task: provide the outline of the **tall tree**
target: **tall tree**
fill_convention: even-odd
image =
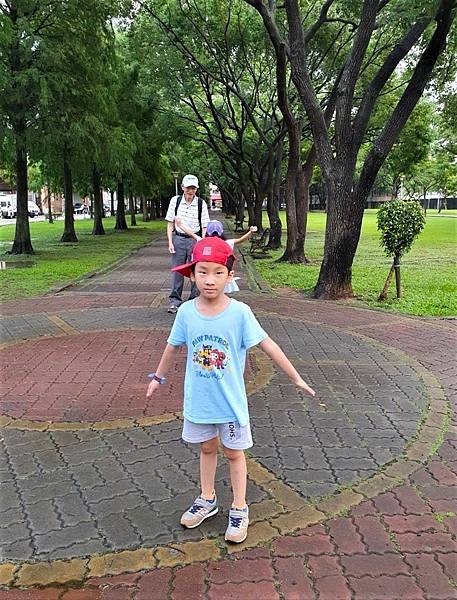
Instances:
[[[321,4],[317,18],[310,23],[310,11],[304,15],[297,0],[284,0],[288,27],[287,48],[293,80],[311,126],[317,159],[322,172],[328,207],[324,254],[318,281],[315,290],[315,297],[338,298],[352,296],[352,265],[359,239],[365,202],[381,167],[420,98],[445,47],[446,40],[455,17],[456,0],[425,1],[411,4],[403,0],[393,3],[388,0],[366,0],[350,6],[337,0],[327,0]],[[313,80],[308,58],[308,33],[315,31],[336,19],[353,22],[355,33],[338,83],[334,129],[330,131]],[[390,114],[366,155],[359,173],[357,169],[357,159],[377,102],[400,63],[407,65],[409,74],[398,101],[394,103]],[[379,45],[383,50],[377,57],[378,66],[367,76],[365,69],[368,57],[377,52]],[[270,19],[274,22],[276,1],[261,1]]]

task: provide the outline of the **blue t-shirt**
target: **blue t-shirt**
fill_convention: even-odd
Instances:
[[[248,405],[243,376],[247,350],[256,345],[268,337],[247,305],[232,298],[227,308],[215,317],[208,317],[199,313],[194,300],[181,304],[167,342],[173,346],[186,345],[188,350],[184,387],[184,417],[193,423],[225,423],[236,421],[242,426],[246,426],[249,421]]]

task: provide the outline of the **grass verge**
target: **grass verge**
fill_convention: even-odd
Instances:
[[[153,221],[144,223],[138,220],[139,225],[122,232],[114,232],[115,217],[104,219],[105,236],[91,236],[93,221],[89,219],[75,220],[75,227],[78,239],[78,243],[61,243],[60,239],[63,229],[63,221],[58,221],[51,225],[47,222],[30,222],[32,243],[36,254],[18,256],[6,254],[14,237],[15,225],[8,225],[0,227],[0,260],[8,262],[23,262],[32,261],[32,267],[0,270],[0,300],[5,301],[44,294],[54,287],[64,285],[89,273],[100,270],[126,255],[133,250],[148,243],[160,232],[165,231],[165,221]]]
[[[391,259],[385,255],[379,243],[379,234],[376,227],[376,210],[366,210],[364,217],[360,241],[353,266],[353,287],[356,298],[349,303],[358,305],[385,309],[396,312],[421,316],[457,316],[456,254],[457,211],[446,211],[445,216],[438,216],[436,211],[428,211],[426,226],[408,254],[403,258],[401,270],[403,297],[396,300],[394,284],[391,288],[389,298],[386,302],[379,302],[378,298],[391,265]],[[271,252],[271,258],[255,260],[255,265],[264,279],[273,287],[288,287],[304,291],[306,295],[310,296],[317,279],[323,254],[326,214],[313,212],[309,214],[307,235],[305,249],[306,255],[311,262],[307,265],[293,265],[275,262],[282,254],[282,250]],[[285,213],[280,213],[284,228],[285,226]],[[283,245],[286,240],[285,231],[283,237]],[[265,219],[265,227],[269,223]]]

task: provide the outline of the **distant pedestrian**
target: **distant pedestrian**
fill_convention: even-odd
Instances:
[[[247,350],[257,344],[291,380],[297,386],[312,396],[316,394],[301,377],[284,353],[262,328],[247,305],[225,295],[224,287],[233,277],[233,266],[235,259],[232,248],[218,237],[206,237],[195,244],[192,261],[173,270],[191,278],[199,290],[199,296],[181,307],[172,328],[167,345],[147,390],[148,399],[156,392],[159,385],[166,383],[165,378],[170,365],[174,365],[181,345],[188,346],[184,390],[184,420],[182,436],[187,443],[200,443],[200,493],[181,519],[181,524],[188,528],[194,528],[219,511],[214,487],[219,440],[228,459],[233,497],[225,540],[236,543],[242,542],[248,535],[249,512],[246,500],[247,471],[244,450],[252,446],[247,397],[243,378]]]
[[[251,226],[248,232],[238,238],[234,238],[226,239],[225,237],[223,225],[219,220],[210,220],[207,226],[206,233],[206,237],[218,237],[226,242],[233,250],[236,244],[237,245],[246,241],[257,232],[257,226]],[[195,234],[188,228],[182,222],[179,218],[176,218],[175,222],[177,226],[196,240],[196,242],[203,238]],[[240,278],[233,278],[226,286],[225,293],[231,293],[239,291],[239,289],[236,280]]]
[[[197,194],[199,184],[196,176],[189,174],[182,179],[182,195],[174,196],[170,201],[166,216],[167,226],[168,249],[172,256],[172,267],[190,261],[195,239],[189,234],[175,225],[175,220],[177,216],[187,228],[194,233],[204,237],[209,219],[208,209],[206,203]],[[172,276],[168,313],[176,313],[182,302],[182,294],[184,282],[184,278],[180,273],[175,271]],[[194,298],[197,294],[195,284],[192,283],[189,299]]]

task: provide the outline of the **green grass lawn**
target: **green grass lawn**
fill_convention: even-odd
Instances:
[[[377,300],[391,265],[391,259],[385,255],[379,243],[379,234],[376,227],[376,210],[365,210],[361,238],[353,266],[353,287],[356,299],[350,302],[355,304],[386,309],[397,312],[426,316],[457,316],[456,253],[457,211],[444,211],[439,217],[436,210],[428,210],[426,226],[408,254],[403,258],[401,272],[403,291],[403,297],[397,301],[395,297],[395,287],[393,282],[388,300],[382,303]],[[323,253],[326,214],[311,212],[308,221],[308,230],[305,248],[306,255],[312,262],[308,265],[292,265],[274,262],[281,256],[282,250],[271,252],[272,259],[255,260],[255,264],[261,274],[272,287],[288,287],[303,290],[310,295],[316,282]],[[285,228],[285,214],[281,212],[281,218]],[[265,214],[265,226],[269,225]]]
[[[36,254],[15,256],[6,254],[14,237],[15,225],[8,225],[0,227],[0,261],[34,261],[30,268],[5,269],[0,271],[0,301],[39,295],[47,292],[54,287],[64,285],[87,274],[101,269],[114,262],[134,249],[144,245],[153,239],[154,235],[165,230],[166,226],[165,221],[153,221],[145,223],[137,218],[137,226],[122,232],[113,232],[115,217],[104,219],[105,236],[91,236],[93,221],[88,219],[74,221],[79,243],[61,243],[60,238],[63,231],[63,221],[57,221],[51,225],[47,222],[31,222],[30,227],[33,246]]]

